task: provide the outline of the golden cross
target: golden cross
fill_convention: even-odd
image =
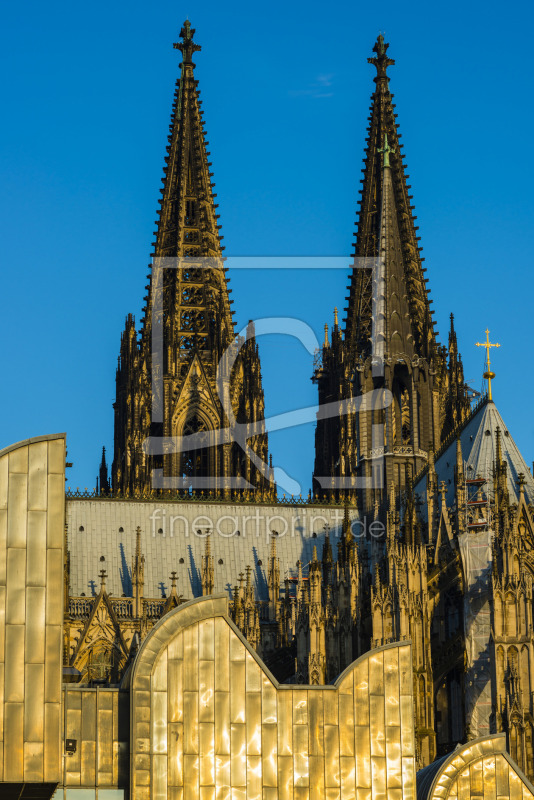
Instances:
[[[489,338],[489,329],[486,329],[486,341],[483,343],[476,342],[476,346],[480,346],[486,348],[486,371],[483,376],[488,382],[488,397],[489,401],[492,401],[491,381],[495,378],[495,373],[491,372],[490,367],[490,347],[500,347],[500,344],[496,343],[490,343]]]

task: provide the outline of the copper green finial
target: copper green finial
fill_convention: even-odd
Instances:
[[[368,62],[374,65],[377,70],[377,76],[376,81],[384,80],[388,81],[387,70],[388,66],[395,64],[395,61],[387,56],[387,50],[390,44],[385,42],[382,34],[380,34],[372,50],[376,53],[376,57],[372,57],[368,58]]]
[[[383,168],[390,168],[390,161],[389,159],[390,153],[395,153],[395,149],[390,147],[388,141],[387,133],[385,133],[384,138],[384,144],[383,148],[379,148],[378,151],[379,153],[383,154]]]
[[[193,42],[193,37],[195,33],[195,29],[191,27],[190,21],[187,18],[180,31],[181,42],[174,43],[173,48],[181,50],[184,64],[192,64],[192,56],[195,51],[201,51],[201,46]]]

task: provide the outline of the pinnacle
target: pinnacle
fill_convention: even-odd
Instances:
[[[173,47],[181,51],[183,56],[183,64],[192,64],[192,54],[196,51],[201,51],[201,46],[193,42],[193,37],[195,33],[195,29],[191,28],[191,24],[189,20],[186,20],[181,28],[179,36],[181,37],[182,41],[174,44]]]
[[[387,75],[387,70],[388,66],[394,65],[395,61],[387,56],[387,50],[389,47],[389,43],[386,43],[382,34],[380,34],[373,48],[374,53],[376,53],[376,56],[368,58],[368,63],[373,64],[377,70],[377,76],[374,80],[378,83],[383,82],[387,83],[389,79]]]

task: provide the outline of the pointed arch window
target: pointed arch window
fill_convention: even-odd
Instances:
[[[104,684],[109,681],[111,666],[110,661],[111,661],[109,649],[99,642],[99,646],[92,648],[89,655],[88,666],[87,670],[90,683],[95,684]]]
[[[186,200],[185,220],[185,224],[191,226],[196,224],[196,216],[197,218],[196,209],[196,202],[194,199]]]
[[[393,398],[391,416],[392,416],[393,438],[394,445],[410,446],[412,443],[412,427],[411,394],[410,389],[411,379],[405,364],[398,364],[395,368],[395,372],[392,387]]]
[[[401,393],[401,427],[402,445],[409,445],[411,442],[411,426],[410,403],[409,391],[405,389]]]
[[[198,448],[184,451],[182,457],[182,477],[187,478],[210,477],[210,455],[209,442],[210,438],[208,428],[204,420],[196,413],[187,419],[183,429],[183,437],[195,436],[198,441]]]

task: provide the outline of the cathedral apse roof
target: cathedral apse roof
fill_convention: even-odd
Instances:
[[[493,401],[484,399],[469,418],[459,434],[466,475],[467,480],[482,477],[488,481],[487,487],[489,495],[493,497],[493,471],[496,455],[497,432],[499,429],[503,461],[507,464],[507,484],[511,499],[519,497],[518,478],[520,474],[524,475],[524,489],[526,502],[534,505],[534,479],[506,424]],[[443,480],[447,486],[446,500],[448,505],[453,504],[455,498],[454,485],[454,471],[456,459],[457,438],[452,436],[449,445],[437,456],[435,465],[439,486]],[[426,474],[415,484],[415,492],[426,501]],[[423,505],[421,512],[426,511]]]

